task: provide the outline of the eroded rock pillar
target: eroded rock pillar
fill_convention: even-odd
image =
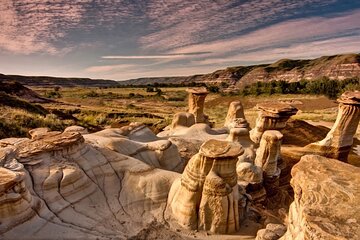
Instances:
[[[189,94],[189,103],[188,101],[189,113],[195,114],[194,115],[195,119],[195,123],[208,123],[208,118],[204,113],[204,105],[205,99],[208,93],[207,89],[202,87],[203,88],[189,88],[186,90]]]
[[[266,190],[267,196],[270,197],[276,194],[276,190],[279,184],[278,180],[281,172],[278,166],[278,161],[280,153],[280,149],[283,136],[279,131],[273,130],[268,130],[263,133],[261,140],[259,148],[258,148],[255,160],[255,165],[259,167],[263,170],[264,182],[264,186]]]
[[[294,107],[290,105],[281,103],[262,103],[264,104],[259,104],[255,107],[259,110],[258,116],[256,120],[256,124],[255,128],[250,131],[250,137],[255,143],[259,143],[263,134],[267,130],[281,130],[285,128],[287,121],[291,116],[296,114],[298,110]]]
[[[353,142],[353,138],[357,130],[359,124],[360,116],[360,94],[359,90],[354,92],[345,92],[338,100],[339,104],[339,108],[337,118],[333,126],[324,139],[318,142],[310,144],[304,147],[305,151],[331,158],[340,159],[338,160],[346,161],[349,153],[351,149]]]
[[[237,183],[236,164],[238,156],[244,152],[240,144],[231,142],[211,139],[205,142],[201,147],[199,153],[193,156],[186,167],[179,183],[174,183],[169,195],[169,204],[172,212],[172,216],[179,224],[188,229],[193,229],[209,230],[215,233],[231,233],[239,230],[239,210],[238,208],[239,194]]]
[[[234,101],[230,103],[227,115],[225,121],[224,126],[230,129],[232,128],[239,127],[238,125],[240,124],[241,126],[246,125],[246,128],[248,128],[248,125],[244,114],[244,110],[242,105],[240,101]]]

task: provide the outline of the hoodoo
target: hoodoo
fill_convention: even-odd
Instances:
[[[324,139],[318,142],[307,145],[304,149],[307,152],[311,153],[315,153],[326,157],[338,159],[344,161],[346,161],[349,153],[351,149],[353,142],[353,138],[356,132],[357,128],[359,124],[360,116],[360,94],[359,90],[354,92],[344,92],[338,100],[339,104],[339,108],[337,118],[333,126]]]
[[[204,114],[204,105],[205,99],[208,93],[208,91],[204,88],[189,88],[186,90],[189,94],[189,108],[188,112],[194,114],[196,123],[208,123],[208,116]]]
[[[209,140],[202,145],[198,154],[194,155],[190,160],[181,178],[173,184],[169,197],[169,202],[172,213],[172,217],[176,219],[179,224],[188,229],[198,229],[209,230],[215,233],[231,233],[239,230],[239,211],[238,206],[239,192],[237,184],[237,180],[236,167],[237,157],[243,153],[243,149],[239,144],[225,141],[215,140]]]
[[[296,114],[298,110],[294,107],[290,105],[282,103],[265,103],[263,104],[259,104],[255,107],[259,110],[255,128],[251,130],[250,134],[251,138],[254,142],[259,143],[261,139],[262,134],[267,130],[280,130],[280,131],[286,127],[286,122],[291,116]]]

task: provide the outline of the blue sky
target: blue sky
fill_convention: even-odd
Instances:
[[[1,0],[0,7],[0,74],[46,75],[70,77],[84,77],[120,80],[142,77],[165,76],[177,76],[211,72],[227,66],[246,65],[271,62],[284,58],[309,58],[340,53],[360,53],[360,1],[336,0],[305,0],[301,1],[261,0],[236,1],[228,0],[198,0],[190,1],[172,0],[162,1],[148,0],[142,1],[136,0]]]

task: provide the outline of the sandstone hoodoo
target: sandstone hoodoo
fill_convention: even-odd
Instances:
[[[230,103],[227,115],[225,121],[224,126],[230,129],[233,128],[237,127],[244,128],[248,128],[248,124],[245,118],[244,111],[244,109],[241,102],[239,101],[235,101]]]
[[[254,142],[259,143],[261,139],[262,134],[267,130],[280,130],[280,131],[286,127],[286,122],[291,116],[296,114],[298,110],[294,107],[290,105],[283,103],[266,103],[262,104],[258,104],[256,107],[259,111],[258,116],[256,120],[256,124],[255,128],[251,130],[250,134],[251,138]]]
[[[250,131],[241,102],[236,100],[230,104],[224,127],[214,129],[208,124],[208,118],[203,112],[206,89],[191,89],[190,93],[189,112],[175,114],[171,125],[157,135],[142,123],[131,123],[127,126],[90,133],[83,127],[73,126],[67,128],[62,132],[41,128],[30,130],[30,138],[10,138],[0,140],[0,238],[5,239],[22,239],[25,232],[29,239],[57,239],[62,238],[95,239],[143,239],[154,231],[156,236],[148,239],[186,239],[192,238],[207,239],[209,234],[216,239],[225,239],[224,234],[234,234],[230,238],[285,239],[356,239],[360,234],[360,210],[356,203],[359,197],[358,169],[346,163],[318,156],[305,156],[300,161],[300,155],[312,153],[328,155],[341,159],[350,152],[353,137],[359,121],[359,92],[346,93],[339,98],[339,114],[334,126],[325,139],[303,148],[297,140],[282,146],[282,139],[286,137],[286,121],[298,111],[290,105],[275,102],[258,105],[259,115],[254,129]],[[294,194],[290,188],[290,168],[299,162],[292,170]],[[316,132],[325,131],[313,125]],[[283,149],[292,149],[289,154]],[[297,124],[299,129],[306,125]],[[285,159],[279,158],[286,153]]]
[[[188,88],[187,91],[189,94],[189,113],[190,113],[194,114],[196,123],[208,123],[208,116],[204,114],[204,105],[205,99],[208,93],[208,91],[204,88]]]
[[[169,198],[169,203],[173,216],[179,224],[189,229],[198,229],[209,230],[215,233],[232,233],[239,230],[238,188],[237,183],[237,175],[235,169],[238,156],[244,153],[241,145],[225,141],[215,140],[209,140],[202,145],[199,152],[189,161],[180,180],[173,184]]]
[[[338,160],[346,161],[349,153],[351,149],[353,142],[353,138],[355,134],[359,124],[360,118],[360,91],[353,92],[345,92],[338,100],[339,104],[339,108],[337,118],[333,126],[324,139],[318,142],[308,145],[304,148],[305,152],[314,153],[331,158],[340,159]]]

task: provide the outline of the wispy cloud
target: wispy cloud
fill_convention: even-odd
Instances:
[[[194,2],[178,0],[172,0],[165,3],[161,1],[152,1],[149,5],[149,14],[150,22],[153,32],[139,39],[144,49],[157,49],[168,50],[188,45],[210,41],[223,38],[227,38],[234,34],[238,34],[244,31],[275,20],[297,14],[296,10],[308,5],[312,5],[320,7],[333,3],[335,1],[307,0],[303,1],[261,0],[257,0],[240,2],[235,0],[214,1],[208,0]]]
[[[105,59],[113,60],[124,59],[178,59],[196,56],[201,56],[210,54],[212,52],[190,52],[188,53],[173,53],[158,55],[135,55],[131,56],[127,55],[120,56],[122,55],[112,56],[103,56],[100,58]]]
[[[348,0],[286,0],[253,0],[249,1],[227,0],[200,0],[196,1],[184,0],[151,0],[147,1],[129,0],[2,0],[0,6],[0,71],[8,71],[3,63],[8,66],[24,59],[37,58],[42,61],[31,61],[28,68],[33,65],[41,69],[40,74],[45,75],[47,70],[42,64],[47,64],[51,67],[49,62],[63,62],[70,70],[81,75],[122,79],[145,76],[178,75],[185,75],[208,72],[227,65],[248,64],[273,61],[282,58],[305,58],[344,52],[359,52],[360,26],[358,22],[360,18],[360,3]],[[9,62],[9,55],[13,62]]]

